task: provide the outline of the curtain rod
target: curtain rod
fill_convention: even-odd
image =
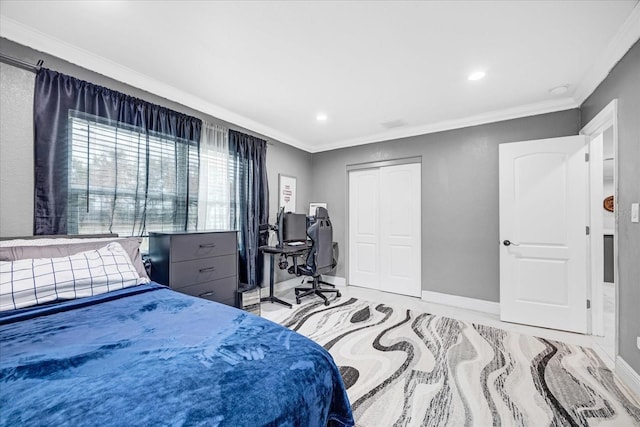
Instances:
[[[0,62],[15,66],[35,73],[39,71],[42,66],[44,62],[42,59],[39,59],[36,65],[30,63],[8,55],[0,53]]]
[[[0,62],[2,62],[11,65],[36,73],[40,70],[44,62],[42,59],[39,59],[35,65],[25,61],[5,54],[0,52]],[[273,146],[275,144],[269,140],[266,140],[269,147],[269,145]]]

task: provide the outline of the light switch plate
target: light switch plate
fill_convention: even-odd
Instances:
[[[639,223],[639,203],[632,203],[631,208],[631,222]]]

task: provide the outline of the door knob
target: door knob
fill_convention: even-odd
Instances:
[[[507,239],[508,240],[504,240],[503,243],[504,246],[511,246],[509,245],[519,246],[519,244],[514,243]]]

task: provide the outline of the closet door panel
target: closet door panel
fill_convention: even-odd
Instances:
[[[408,164],[384,167],[380,168],[380,249],[381,289],[390,292],[413,296],[421,296],[421,190],[420,186],[421,174],[421,168],[419,163]]]
[[[376,289],[380,287],[379,253],[379,169],[368,169],[367,170],[353,171],[349,173],[349,284]]]

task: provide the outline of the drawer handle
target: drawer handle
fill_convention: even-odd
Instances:
[[[215,294],[215,291],[208,291],[210,292],[206,292],[199,295],[199,297],[206,297],[211,296]]]
[[[215,271],[215,267],[209,267],[207,268],[203,268],[198,271],[201,273],[210,272]]]
[[[215,242],[210,244],[200,244],[199,247],[202,248],[215,248],[216,246]]]

